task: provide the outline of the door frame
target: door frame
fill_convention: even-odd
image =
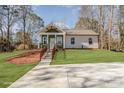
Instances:
[[[50,50],[50,39],[53,38],[55,39],[53,40],[56,40],[55,35],[49,35],[48,45]]]

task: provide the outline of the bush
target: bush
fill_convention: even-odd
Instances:
[[[21,50],[23,50],[24,48],[24,44],[21,44],[17,46],[16,49]],[[25,45],[25,49],[30,49],[29,48],[29,47],[26,43]]]
[[[47,47],[47,44],[43,44],[45,45],[42,45],[42,49],[43,48]]]
[[[14,45],[11,44],[11,42],[7,42],[5,39],[1,41],[0,44],[0,52],[6,52],[13,51],[15,49]]]
[[[58,50],[59,49],[63,49],[63,46],[61,45],[57,45]]]

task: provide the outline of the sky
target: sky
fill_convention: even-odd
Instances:
[[[45,23],[45,25],[47,25],[52,22],[60,22],[58,23],[63,22],[70,28],[73,28],[74,27],[76,22],[77,22],[79,15],[80,6],[72,5],[44,5],[38,6],[37,5],[33,6],[33,8],[34,12],[38,14],[42,19],[43,17],[43,19]]]

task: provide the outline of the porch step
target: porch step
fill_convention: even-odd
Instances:
[[[38,64],[45,65],[49,65],[51,61],[51,59],[42,59],[40,63]]]

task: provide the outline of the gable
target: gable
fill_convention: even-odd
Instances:
[[[49,25],[42,29],[42,33],[62,33],[65,32],[58,27],[53,24],[49,24]]]

